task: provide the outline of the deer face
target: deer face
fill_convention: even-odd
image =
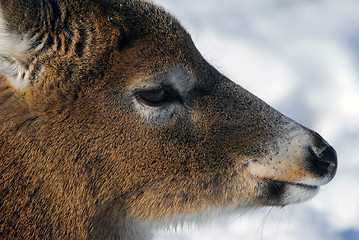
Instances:
[[[171,16],[151,4],[138,1],[90,1],[88,6],[77,3],[58,3],[50,1],[38,15],[26,9],[0,3],[1,10],[0,19],[0,70],[4,77],[0,78],[0,107],[3,149],[1,157],[8,163],[20,159],[25,166],[11,170],[27,169],[26,174],[34,173],[30,179],[41,184],[37,200],[50,203],[54,197],[46,198],[49,190],[58,202],[48,204],[48,209],[58,204],[62,212],[74,212],[73,216],[67,216],[69,222],[82,220],[90,231],[123,233],[128,221],[146,221],[184,215],[214,209],[231,209],[246,206],[284,205],[301,202],[314,196],[321,185],[328,183],[335,176],[337,161],[335,150],[316,133],[291,120],[222,75],[203,59],[187,33]],[[32,17],[34,22],[20,19],[24,15]],[[49,221],[55,225],[58,220],[51,216]],[[75,9],[77,14],[69,14],[68,9]],[[12,20],[11,13],[20,15]]]
[[[146,204],[146,217],[152,215],[155,219],[160,208],[167,215],[180,215],[210,208],[220,208],[246,206],[284,205],[302,202],[312,197],[317,193],[320,186],[329,182],[335,174],[337,162],[335,150],[316,133],[291,120],[222,75],[206,62],[195,48],[189,36],[175,23],[172,31],[138,40],[121,50],[121,54],[115,57],[112,71],[115,75],[115,84],[113,77],[108,81],[119,86],[108,88],[103,91],[111,91],[105,99],[117,96],[113,99],[118,107],[115,114],[122,122],[120,131],[128,134],[118,136],[124,149],[119,151],[120,159],[129,159],[121,169],[132,169],[143,188],[140,194],[131,198],[134,215],[141,214],[141,210]],[[131,57],[131,61],[123,63],[123,55]],[[158,42],[154,44],[151,40],[155,38]],[[123,78],[123,72],[130,74]],[[114,90],[122,92],[116,94]]]

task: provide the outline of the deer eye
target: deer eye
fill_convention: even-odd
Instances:
[[[136,97],[137,100],[141,103],[148,106],[155,107],[161,106],[167,104],[177,101],[179,99],[177,94],[175,94],[172,90],[165,88],[160,88],[158,89],[154,89],[141,91],[137,92]]]

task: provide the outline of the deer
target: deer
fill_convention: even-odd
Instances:
[[[322,186],[330,182],[335,175],[338,163],[336,150],[316,132],[305,127],[279,112],[220,73],[202,57],[189,35],[179,22],[162,8],[150,2],[138,0],[0,0],[0,239],[101,239],[148,240],[153,238],[153,231],[158,227],[168,226],[191,216],[202,216],[206,213],[226,213],[252,207],[283,206],[300,203],[314,197]]]

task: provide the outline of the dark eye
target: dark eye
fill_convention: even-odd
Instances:
[[[178,98],[176,94],[172,91],[168,89],[164,88],[158,88],[160,89],[156,89],[141,91],[139,91],[136,95],[137,100],[141,103],[145,105],[155,107],[174,102],[174,101],[178,100]]]

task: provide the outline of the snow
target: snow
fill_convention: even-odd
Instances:
[[[196,239],[211,240],[257,239],[318,240],[324,239],[335,240],[346,240],[359,239],[359,49],[359,0],[294,0],[290,1],[280,0],[250,0],[225,0],[221,1],[211,0],[154,0],[177,17],[191,34],[195,43],[205,58],[221,72],[283,113],[308,127],[317,131],[336,148],[339,158],[339,167],[337,175],[331,183],[324,187],[314,199],[304,204],[282,208],[264,208],[219,219],[210,225],[198,227],[189,226],[176,230],[162,230],[156,235],[156,239],[192,240]]]

